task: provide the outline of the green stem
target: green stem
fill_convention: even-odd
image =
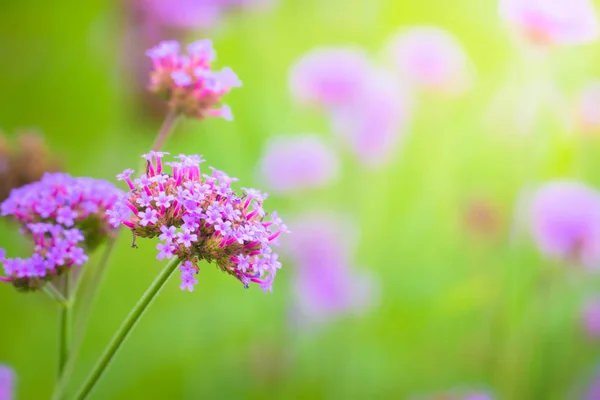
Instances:
[[[60,399],[72,374],[78,354],[83,343],[85,333],[91,310],[95,302],[95,297],[103,277],[110,256],[114,248],[116,238],[109,240],[99,262],[93,272],[89,285],[84,292],[81,301],[77,303],[82,305],[78,311],[77,322],[73,341],[71,347],[71,351],[61,376],[54,389],[53,398],[55,400]],[[78,284],[74,290],[73,297],[76,297],[83,276],[80,276]]]
[[[43,288],[44,292],[51,298],[59,305],[63,307],[67,307],[69,304],[69,300],[57,289],[51,283],[47,283]]]
[[[112,339],[110,343],[75,397],[77,400],[83,400],[88,396],[107,368],[115,355],[137,322],[168,280],[182,260],[175,258],[166,265],[134,307]]]
[[[71,326],[72,308],[68,303],[67,305],[62,305],[59,309],[59,349],[58,366],[57,381],[60,380],[62,373],[69,356],[69,347],[71,336]],[[66,273],[63,275],[64,283],[64,295],[68,300],[70,289],[70,273]]]
[[[173,129],[175,125],[178,115],[174,110],[170,110],[163,124],[160,129],[158,134],[152,147],[152,151],[159,151],[163,146]]]

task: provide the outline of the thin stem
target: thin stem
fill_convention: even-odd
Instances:
[[[57,289],[51,283],[47,283],[43,288],[44,292],[51,298],[59,305],[63,307],[67,307],[69,304],[69,300]]]
[[[90,393],[109,365],[115,355],[137,322],[168,280],[182,260],[176,258],[169,262],[153,282],[132,310],[114,336],[110,343],[75,397],[76,399],[81,400],[85,399]]]
[[[71,336],[71,324],[72,310],[71,306],[68,304],[60,307],[59,310],[59,353],[58,362],[57,381],[60,380],[62,373],[69,356],[69,348]],[[64,283],[64,296],[69,299],[70,285],[70,273],[66,273],[63,275]]]
[[[166,117],[166,118],[161,127],[153,145],[152,148],[153,151],[159,151],[163,146],[173,129],[177,120],[178,114],[174,110],[170,110]]]
[[[99,262],[93,271],[93,275],[90,280],[90,286],[86,288],[82,298],[78,304],[81,304],[77,319],[77,323],[69,357],[65,366],[63,372],[54,389],[53,399],[57,400],[61,398],[64,390],[72,374],[78,354],[83,343],[85,333],[91,310],[95,302],[96,294],[102,280],[107,264],[116,242],[116,238],[109,240]],[[78,288],[83,277],[82,275],[74,292],[72,297],[76,297]]]

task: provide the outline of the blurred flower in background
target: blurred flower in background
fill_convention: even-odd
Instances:
[[[16,143],[12,145],[5,135],[0,134],[0,201],[5,200],[12,189],[39,180],[45,172],[53,172],[61,170],[61,163],[56,155],[52,155],[43,138],[40,134],[28,131],[22,131],[17,134]]]
[[[595,80],[588,83],[577,95],[574,102],[574,113],[575,125],[581,132],[591,134],[600,132],[600,80]]]
[[[389,39],[385,49],[394,67],[398,78],[402,80],[406,85],[416,89],[445,94],[460,94],[470,87],[474,78],[474,67],[459,41],[451,32],[436,26],[416,26],[408,28],[402,28]]]
[[[582,312],[582,319],[583,325],[587,334],[591,337],[600,337],[600,298],[594,298],[587,301],[584,305]]]
[[[399,85],[388,71],[378,70],[371,73],[365,81],[365,85],[360,95],[336,109],[331,115],[332,121],[332,129],[352,151],[360,162],[372,167],[378,167],[386,164],[395,156],[399,145],[406,133],[412,114],[412,108],[409,95],[405,90],[401,90]]]
[[[7,366],[0,364],[0,400],[13,400],[14,392],[14,385],[15,375],[13,370]]]
[[[512,30],[518,35],[530,43],[538,45],[567,45],[588,43],[597,39],[599,32],[598,21],[593,2],[589,0],[499,0],[499,11],[501,16]]]
[[[259,172],[262,179],[269,190],[274,193],[284,194],[305,189],[319,188],[329,185],[338,179],[340,171],[340,163],[338,157],[329,144],[325,142],[321,136],[316,134],[298,134],[294,135],[280,135],[272,138],[266,143],[264,153],[259,164]]]
[[[590,268],[596,267],[600,261],[600,195],[595,189],[582,183],[574,181],[558,181],[545,184],[538,189],[534,196],[531,206],[531,228],[533,236],[542,253],[551,258],[556,258],[566,262],[572,262]]]
[[[292,67],[289,73],[289,83],[291,92],[294,99],[302,104],[321,107],[329,111],[336,109],[350,102],[356,101],[361,95],[364,90],[371,68],[368,56],[360,47],[341,46],[339,47],[320,47],[312,50],[300,57]]]
[[[479,391],[459,389],[449,391],[437,393],[437,394],[426,396],[421,396],[410,399],[412,400],[493,400],[494,398],[490,393]]]
[[[351,314],[359,314],[372,307],[378,298],[376,278],[366,271],[357,269],[353,260],[356,239],[351,236],[356,233],[356,227],[335,215],[323,213],[309,213],[298,216],[293,224],[293,234],[286,239],[286,247],[289,252],[295,268],[293,280],[294,306],[301,324],[308,324],[330,320],[340,316]]]

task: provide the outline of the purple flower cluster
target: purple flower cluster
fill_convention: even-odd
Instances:
[[[542,253],[551,258],[555,258],[587,267],[592,269],[597,268],[600,261],[600,193],[592,187],[576,181],[556,181],[544,185],[537,190],[531,205],[531,228],[533,236]]]
[[[81,265],[88,259],[84,251],[91,251],[107,237],[115,234],[116,230],[111,227],[107,220],[106,213],[124,193],[108,182],[89,178],[75,178],[63,173],[46,173],[40,181],[26,185],[12,191],[8,199],[4,201],[0,207],[2,216],[11,216],[20,223],[22,233],[33,240],[35,246],[32,256],[28,258],[6,258],[6,252],[0,248],[0,260],[3,264],[7,277],[0,280],[12,282],[18,289],[36,289],[41,287],[45,281],[49,280],[67,270],[74,265]]]
[[[45,282],[61,274],[74,265],[81,265],[89,259],[82,248],[77,245],[85,239],[79,229],[66,229],[57,224],[41,223],[31,223],[26,225],[26,231],[33,239],[35,245],[33,255],[28,258],[5,258],[6,252],[0,248],[0,261],[4,266],[4,271],[8,278],[0,277],[2,281],[12,282],[16,288],[27,290],[33,290],[41,288]]]
[[[200,165],[203,161],[199,155],[180,155],[176,157],[179,161],[166,163],[172,168],[172,174],[163,173],[162,152],[151,152],[143,156],[148,161],[146,173],[134,180],[130,179],[134,171],[129,169],[116,177],[128,184],[130,191],[108,214],[114,227],[123,224],[132,230],[134,237],[159,238],[157,260],[169,259],[176,255],[183,262],[180,268],[182,281],[181,288],[191,291],[197,282],[194,276],[198,273],[198,260],[214,261],[221,270],[236,277],[247,288],[251,282],[260,284],[261,289],[270,291],[275,274],[281,265],[278,261],[278,256],[269,246],[277,243],[279,235],[289,231],[274,211],[269,221],[264,221],[266,214],[262,206],[267,195],[253,189],[244,189],[245,195],[237,196],[230,184],[237,180],[212,167],[212,175],[201,174]]]
[[[274,137],[267,143],[264,154],[259,166],[260,175],[272,191],[283,194],[291,193],[299,190],[324,187],[333,182],[338,178],[340,170],[340,163],[337,155],[331,146],[318,135],[314,134],[299,134],[295,135],[282,135]]]
[[[600,298],[594,298],[587,301],[583,308],[582,313],[582,319],[583,325],[587,334],[591,337],[596,338],[600,337]]]
[[[295,305],[301,323],[313,323],[348,314],[359,314],[369,309],[376,301],[376,282],[373,276],[365,271],[354,268],[352,258],[353,240],[348,234],[354,230],[350,224],[344,224],[337,216],[321,213],[302,214],[294,223],[294,234],[287,239],[286,247],[296,265],[293,289]]]
[[[0,400],[13,400],[15,374],[12,369],[7,366],[0,364]]]
[[[218,71],[213,71],[211,65],[215,58],[216,54],[210,39],[205,39],[194,42],[187,46],[187,55],[180,54],[180,44],[176,41],[164,41],[147,51],[147,55],[153,60],[153,71],[151,72],[149,90],[167,99],[170,108],[177,113],[200,119],[208,117],[222,117],[227,120],[233,120],[230,108],[225,105],[217,107],[221,103],[221,98],[233,88],[241,86],[241,82],[233,71],[228,66]]]
[[[75,177],[62,173],[46,173],[40,181],[26,185],[12,191],[9,197],[1,204],[0,209],[2,216],[12,216],[26,228],[28,224],[40,222],[58,224],[66,228],[76,228],[80,230],[85,238],[86,249],[92,250],[109,235],[115,235],[115,230],[108,224],[106,213],[124,193],[109,182],[85,177]]]

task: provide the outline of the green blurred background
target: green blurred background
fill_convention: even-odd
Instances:
[[[210,36],[218,53],[218,64],[232,66],[245,85],[227,96],[236,120],[184,121],[166,147],[172,153],[201,153],[210,164],[240,178],[243,186],[259,185],[255,171],[266,138],[281,133],[330,132],[323,114],[294,106],[287,87],[287,71],[297,57],[317,45],[359,43],[378,58],[386,38],[400,26],[427,22],[452,30],[462,42],[477,68],[477,84],[468,94],[456,99],[421,97],[400,155],[383,169],[364,169],[345,154],[343,178],[337,185],[294,198],[272,196],[266,204],[287,219],[307,210],[334,210],[353,216],[361,230],[356,250],[357,263],[380,278],[379,301],[366,315],[337,319],[314,330],[296,329],[290,322],[292,264],[285,264],[270,295],[255,288],[246,291],[230,277],[207,265],[201,270],[196,291],[183,293],[172,280],[134,331],[91,397],[95,399],[169,398],[400,398],[457,387],[484,388],[500,399],[573,399],[597,369],[600,344],[587,338],[580,325],[582,302],[600,289],[599,279],[544,260],[525,233],[511,234],[516,200],[526,184],[566,176],[600,186],[600,143],[595,138],[564,134],[547,111],[530,137],[514,136],[510,124],[497,127],[507,135],[490,132],[481,120],[492,97],[514,73],[519,56],[498,19],[495,0],[474,0],[401,2],[393,0],[281,0],[272,11],[231,14],[214,30],[189,35],[189,40]],[[94,0],[84,1],[5,0],[0,2],[0,128],[10,136],[19,128],[39,128],[70,174],[110,179],[125,168],[139,165],[139,155],[147,151],[161,122],[160,113],[141,108],[126,68],[124,38],[129,28],[124,2]],[[42,399],[50,397],[56,372],[57,308],[42,294],[20,294],[8,285],[0,285],[0,362],[15,367],[18,399]],[[77,388],[127,313],[161,268],[152,243],[139,241],[140,249],[130,249],[130,237],[123,231],[102,285],[70,389]],[[573,94],[589,77],[600,76],[598,44],[555,51],[548,66],[562,91]],[[474,198],[493,209],[493,229],[479,231],[468,223]],[[27,251],[27,244],[5,220],[0,224],[0,246],[16,253]],[[525,82],[537,73],[533,70],[520,77]]]

